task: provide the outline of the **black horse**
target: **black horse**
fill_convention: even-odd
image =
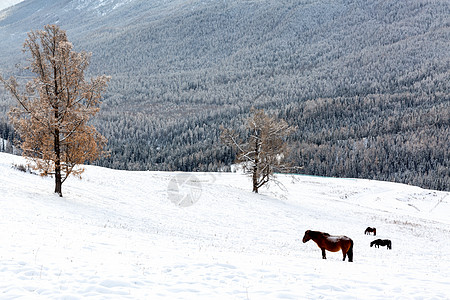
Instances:
[[[374,228],[370,227],[367,227],[365,231],[365,234],[370,234],[370,232],[373,232],[373,235],[376,236],[376,228],[372,227]]]
[[[370,247],[373,247],[374,245],[379,248],[381,246],[387,246],[387,249],[392,249],[392,244],[390,240],[386,239],[382,240],[383,239],[379,239],[375,240],[370,243]]]

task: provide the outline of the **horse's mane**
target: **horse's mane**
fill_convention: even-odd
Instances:
[[[316,236],[320,235],[329,237],[331,235],[325,232],[315,231],[310,231],[310,235],[312,232],[312,235]]]

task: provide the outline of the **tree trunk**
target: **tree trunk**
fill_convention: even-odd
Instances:
[[[257,166],[255,166],[253,170],[252,178],[253,180],[253,191],[254,193],[258,193],[258,177]]]
[[[59,129],[55,129],[54,143],[55,157],[55,193],[57,193],[61,198],[62,196],[62,185],[61,166],[61,161],[60,157],[61,157],[59,133]]]
[[[55,103],[53,107],[54,108],[55,126],[57,126],[55,129],[54,143],[55,157],[55,192],[62,198],[62,187],[61,166],[61,158],[60,139],[59,120],[58,122],[59,116],[58,98],[59,96],[59,87],[57,79],[58,70],[57,67],[53,66],[54,86]],[[56,45],[54,45],[53,52],[53,57],[55,57]]]
[[[61,198],[62,196],[62,180],[61,176],[60,167],[56,167],[55,172],[55,193],[57,193]]]
[[[254,152],[255,150],[255,155],[253,171],[252,177],[253,185],[253,191],[254,193],[258,193],[258,180],[259,156],[259,144],[257,138],[255,141],[255,147]]]

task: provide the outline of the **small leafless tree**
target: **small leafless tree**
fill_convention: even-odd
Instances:
[[[252,115],[247,121],[247,137],[241,140],[234,130],[222,128],[221,140],[232,147],[238,152],[237,161],[242,164],[245,172],[251,175],[252,181],[253,192],[258,193],[259,188],[266,184],[274,176],[274,172],[285,172],[291,169],[285,160],[288,156],[289,152],[289,148],[285,138],[293,132],[294,128],[290,126],[283,120],[278,120],[276,117],[267,115],[263,110],[252,110]]]
[[[88,161],[94,160],[104,154],[103,148],[106,144],[106,139],[100,134],[88,122],[99,110],[101,95],[106,89],[109,76],[99,76],[88,81],[84,80],[84,73],[89,64],[90,54],[83,52],[76,52],[72,50],[73,46],[68,40],[65,31],[54,25],[48,25],[42,30],[30,32],[24,44],[24,51],[31,54],[30,65],[25,68],[32,73],[33,79],[28,82],[24,89],[20,89],[16,79],[12,77],[7,80],[0,78],[6,88],[17,102],[17,106],[12,108],[9,113],[10,119],[21,140],[20,145],[24,155],[33,163],[33,168],[40,171],[42,175],[55,175],[55,193],[62,197],[62,184],[70,174],[79,175],[85,170],[75,167]]]

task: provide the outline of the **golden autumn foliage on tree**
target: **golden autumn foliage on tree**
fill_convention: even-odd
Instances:
[[[286,121],[282,120],[278,120],[275,116],[269,116],[262,109],[258,110],[252,109],[252,116],[247,119],[247,131],[248,135],[243,139],[239,138],[237,134],[233,130],[221,127],[222,132],[221,137],[222,141],[237,151],[237,162],[242,164],[245,172],[251,175],[253,192],[258,193],[259,188],[266,184],[274,176],[274,172],[285,172],[293,169],[286,161],[290,150],[285,138],[289,135],[296,129],[288,125]]]
[[[70,174],[78,176],[85,170],[76,166],[96,159],[105,154],[103,150],[106,140],[88,121],[98,112],[102,93],[105,91],[109,77],[104,75],[86,81],[84,77],[85,71],[89,64],[90,54],[83,52],[74,52],[72,44],[67,40],[66,32],[55,25],[46,25],[44,30],[32,31],[28,33],[28,37],[24,44],[24,51],[31,54],[30,64],[26,69],[32,73],[33,79],[27,82],[25,87],[20,89],[16,79],[12,77],[7,80],[0,78],[6,88],[18,103],[16,107],[11,108],[9,115],[14,128],[20,136],[20,147],[24,156],[28,158],[33,168],[40,171],[41,175],[53,175],[55,179],[55,193],[62,197],[61,186]]]

